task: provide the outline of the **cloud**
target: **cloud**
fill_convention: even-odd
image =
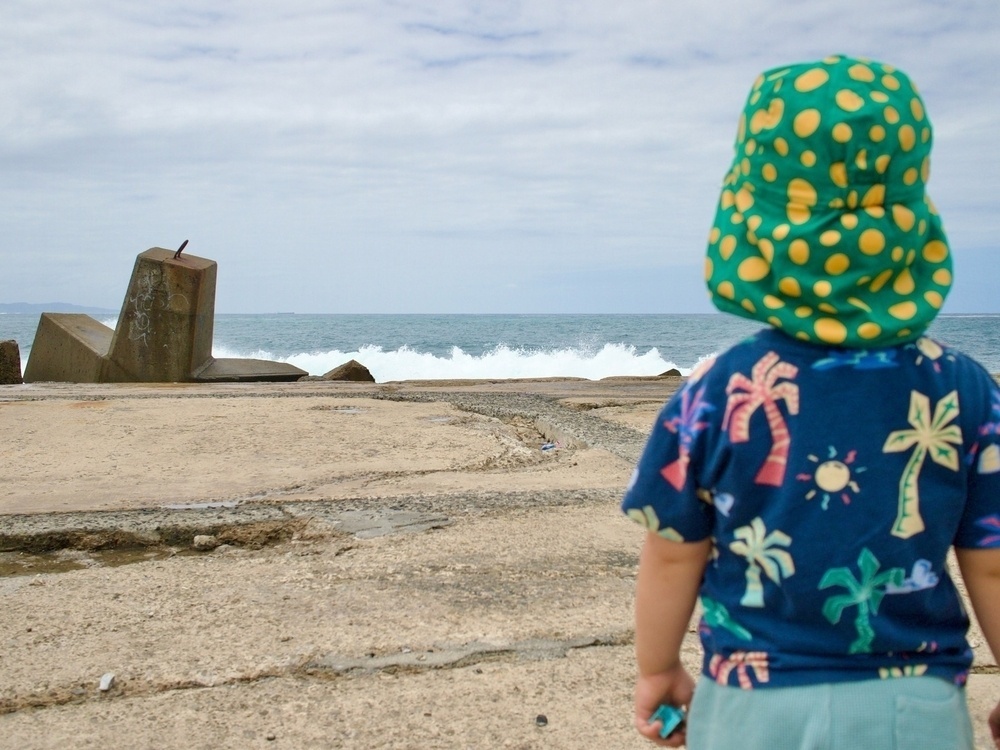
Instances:
[[[585,311],[565,295],[544,293],[562,271],[590,290],[595,312],[636,309],[624,278],[656,278],[664,288],[662,311],[700,291],[701,253],[745,93],[756,74],[767,67],[839,51],[882,58],[907,70],[920,85],[937,129],[932,190],[956,249],[994,247],[998,228],[991,202],[1000,187],[1000,153],[996,148],[1000,12],[993,0],[802,3],[785,0],[704,3],[643,0],[626,4],[451,0],[370,0],[363,2],[224,0],[137,5],[110,0],[8,0],[0,15],[0,181],[0,301],[63,301],[117,307],[135,252],[191,238],[190,252],[220,261],[219,310],[449,312]],[[593,296],[594,283],[604,273],[623,294]],[[532,289],[530,301],[512,290]]]

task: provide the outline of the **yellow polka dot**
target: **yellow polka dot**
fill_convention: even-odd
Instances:
[[[750,217],[747,221],[747,225],[751,231],[756,231],[761,225],[763,221],[762,217],[758,215],[755,215]]]
[[[754,282],[759,281],[767,276],[770,271],[770,266],[763,258],[752,257],[746,259],[740,263],[737,272],[738,277],[743,281],[748,282]]]
[[[772,164],[768,163],[762,167],[762,176],[766,181],[770,182],[774,182],[777,178],[777,171],[776,167]]]
[[[767,109],[759,109],[752,116],[749,125],[750,133],[757,134],[765,130],[775,128],[780,122],[784,113],[784,100],[775,97],[770,103]]]
[[[921,131],[921,141],[925,144],[929,142],[931,136],[931,132],[930,128],[924,127]]]
[[[786,211],[788,219],[791,224],[800,225],[806,223],[811,218],[811,213],[808,207],[798,204],[789,203],[786,207]]]
[[[852,65],[848,70],[848,74],[852,79],[863,82],[873,82],[875,79],[875,73],[867,65],[859,64]]]
[[[857,154],[855,158],[855,163],[858,168],[862,170],[867,170],[867,149],[860,149]]]
[[[775,240],[780,241],[784,240],[788,235],[790,231],[790,225],[782,223],[776,226],[772,232],[772,236]]]
[[[813,151],[809,150],[804,150],[800,156],[800,161],[803,165],[807,167],[811,167],[815,166],[817,159],[816,155]]]
[[[819,127],[821,118],[819,110],[815,109],[805,109],[796,115],[793,121],[793,129],[796,135],[801,138],[805,138],[813,134]]]
[[[848,194],[846,204],[848,208],[853,209],[858,208],[858,194],[856,190],[851,190]]]
[[[789,181],[787,191],[788,197],[790,202],[808,206],[815,206],[817,202],[817,194],[816,190],[811,183],[801,178],[794,178]]]
[[[905,261],[907,266],[911,266],[914,262],[916,258],[917,254],[916,249],[911,249],[908,253]]]
[[[861,205],[866,207],[883,205],[885,200],[885,185],[877,184],[871,187],[863,197],[861,201]]]
[[[860,234],[859,239],[859,248],[865,255],[876,255],[882,252],[885,246],[885,238],[881,231],[874,229],[867,229]]]
[[[943,241],[937,240],[932,240],[924,246],[922,255],[925,260],[932,263],[941,263],[947,258],[949,253],[947,245]]]
[[[857,330],[858,336],[863,339],[870,340],[878,337],[881,333],[881,327],[877,324],[873,322],[867,322],[860,325]]]
[[[754,304],[751,300],[747,299],[743,299],[740,304],[745,309],[752,314],[756,314],[756,308]]]
[[[704,277],[706,281],[710,280],[714,272],[714,266],[713,262],[711,258],[706,257],[704,265]]]
[[[737,141],[742,143],[745,138],[746,132],[746,119],[745,114],[741,114],[738,125]]]
[[[742,175],[747,176],[750,174],[751,168],[751,163],[749,159],[745,158],[740,161],[740,171]]]
[[[882,155],[876,158],[875,163],[876,171],[880,174],[884,174],[889,166],[891,159],[891,155]]]
[[[912,230],[916,220],[914,212],[907,207],[901,204],[893,204],[891,211],[893,220],[900,229],[905,232]]]
[[[807,92],[812,91],[825,83],[829,80],[829,75],[823,68],[814,68],[796,77],[794,84],[794,88],[800,92]]]
[[[831,179],[835,185],[842,188],[846,188],[848,184],[846,165],[842,162],[834,162],[829,169]]]
[[[880,206],[869,206],[864,208],[865,213],[875,219],[882,219],[885,215],[885,211],[884,207]]]
[[[900,295],[905,296],[911,295],[915,288],[915,283],[911,274],[908,268],[903,268],[893,282],[893,291]]]
[[[741,224],[744,220],[744,215],[738,212],[734,212],[730,217],[730,221],[733,225],[737,225]]]
[[[913,149],[916,143],[916,135],[912,126],[907,124],[900,127],[898,131],[898,137],[900,145],[903,151],[907,152]]]
[[[837,308],[831,304],[826,302],[822,302],[816,307],[821,311],[834,315],[838,314]]]
[[[748,190],[742,187],[735,195],[735,204],[739,212],[744,213],[754,205],[754,199],[752,193]]]
[[[929,157],[925,157],[922,163],[921,168],[921,177],[922,181],[926,183],[929,179],[930,175],[930,161]]]
[[[872,100],[878,103],[886,103],[889,99],[888,95],[883,92],[879,91],[872,91],[869,95]]]
[[[843,323],[833,318],[820,318],[815,321],[814,327],[816,335],[821,341],[831,344],[841,344],[847,337],[847,330]]]
[[[766,321],[771,325],[777,328],[782,328],[782,321],[778,317],[774,316],[769,316]]]
[[[859,221],[857,215],[853,213],[846,213],[841,216],[841,222],[845,229],[852,230],[858,226]]]
[[[807,306],[801,306],[796,308],[795,315],[800,318],[805,318],[810,317],[813,313],[812,308]]]
[[[903,259],[905,252],[901,246],[897,246],[892,249],[891,254],[891,258],[894,263],[900,263]]]
[[[787,141],[783,138],[779,137],[774,139],[773,145],[775,150],[779,155],[783,156],[787,156],[789,152],[789,147]]]
[[[835,209],[842,209],[846,205],[845,201],[841,198],[834,198],[829,201],[829,207]]]
[[[734,193],[730,190],[723,190],[720,200],[720,206],[723,210],[727,210],[733,206],[735,202]]]
[[[870,313],[872,310],[870,306],[862,300],[856,297],[848,297],[848,303],[860,309]]]
[[[832,276],[838,276],[847,271],[850,266],[850,261],[847,255],[842,253],[835,253],[828,258],[823,266],[826,273]]]
[[[860,109],[864,104],[864,100],[856,93],[848,89],[841,89],[835,96],[835,100],[838,106],[842,109],[849,112],[854,112]]]
[[[917,314],[917,307],[915,303],[911,301],[904,301],[888,307],[888,312],[894,317],[900,320],[910,320]]]
[[[801,296],[801,287],[799,281],[793,277],[784,277],[779,281],[778,288],[781,293],[789,297],[797,297]]]
[[[789,257],[796,265],[804,265],[808,262],[810,253],[808,243],[802,239],[794,239],[789,246]]]
[[[735,298],[735,292],[733,284],[729,281],[722,281],[717,288],[717,292],[719,296],[727,299],[732,300]]]
[[[760,238],[757,243],[758,250],[764,258],[769,264],[773,262],[774,254],[774,247],[771,241],[766,238]]]
[[[826,280],[819,280],[813,284],[813,291],[816,296],[821,297],[829,296],[832,291],[832,286],[830,282]]]
[[[886,135],[886,131],[884,127],[880,125],[873,125],[869,130],[869,136],[872,141],[877,143],[883,141]]]
[[[911,100],[910,105],[911,112],[914,118],[918,121],[922,121],[925,117],[925,113],[923,105],[920,99],[915,97]]]
[[[891,75],[886,75],[882,77],[882,83],[884,87],[890,90],[894,91],[899,90],[900,84],[897,78]]]
[[[709,238],[709,243],[713,244],[717,243],[721,235],[721,233],[718,227],[713,227],[710,233]]]
[[[879,292],[892,277],[893,273],[893,269],[888,269],[881,272],[872,282],[869,289],[873,292]]]
[[[899,112],[892,106],[887,106],[884,110],[884,117],[887,123],[892,124],[896,124],[899,122],[900,118]]]
[[[756,139],[750,138],[746,143],[744,147],[744,151],[747,156],[753,155],[757,145]]]
[[[949,286],[952,282],[952,276],[949,270],[943,268],[935,271],[932,278],[935,283],[941,286]]]
[[[802,331],[798,331],[795,333],[795,337],[801,340],[806,341],[811,341],[810,336],[806,332]]]
[[[767,294],[763,299],[764,306],[770,309],[779,309],[785,306],[785,303],[779,298],[773,295]]]
[[[917,169],[911,167],[904,172],[903,177],[903,181],[907,186],[911,186],[915,184],[919,178],[919,174]]]
[[[732,235],[726,235],[721,241],[719,249],[720,255],[723,260],[729,260],[736,248],[737,244],[736,238]]]
[[[910,329],[906,328],[903,328],[896,332],[897,337],[902,338],[909,336],[911,333]]]
[[[930,305],[936,309],[940,309],[943,304],[944,299],[942,295],[935,291],[928,291],[924,293],[924,298]]]
[[[921,219],[918,223],[918,233],[921,235],[925,235],[927,230],[927,222],[925,219]]]
[[[836,230],[826,230],[820,236],[820,243],[827,247],[831,247],[837,244],[841,238],[840,232]]]
[[[851,139],[852,133],[850,126],[845,123],[837,123],[832,129],[832,135],[835,141],[842,143],[846,143]]]

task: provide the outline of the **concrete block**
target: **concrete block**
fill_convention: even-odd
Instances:
[[[5,340],[0,342],[0,385],[20,384],[22,380],[19,346],[15,340]]]
[[[41,313],[34,341],[24,373],[24,382],[40,382],[44,381],[100,383],[105,358],[110,347],[113,331],[88,315],[61,313]]]
[[[111,346],[109,359],[123,372],[121,380],[147,382],[180,382],[190,380],[193,373],[212,359],[212,343],[214,331],[214,311],[217,265],[214,261],[189,255],[174,258],[175,252],[157,247],[138,254]],[[109,382],[119,379],[110,369],[106,374]]]

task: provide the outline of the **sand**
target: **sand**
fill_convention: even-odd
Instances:
[[[646,747],[631,728],[632,596],[641,531],[619,514],[616,505],[656,413],[679,380],[622,378],[595,382],[574,380],[385,384],[316,383],[233,385],[34,385],[0,387],[0,739],[0,746],[24,748],[523,748]],[[980,748],[990,748],[984,718],[1000,696],[1000,675],[977,630],[972,633],[977,665],[968,689]],[[692,625],[683,658],[694,672],[701,657]],[[104,675],[114,675],[108,690],[98,689]]]

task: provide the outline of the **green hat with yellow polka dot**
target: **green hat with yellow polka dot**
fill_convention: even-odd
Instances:
[[[869,348],[898,344],[917,338],[939,311],[952,283],[951,256],[939,216],[925,192],[932,138],[931,127],[922,100],[906,75],[890,66],[868,60],[834,56],[818,62],[781,67],[763,73],[754,84],[739,124],[734,164],[726,176],[708,248],[705,273],[710,296],[720,310],[763,321],[803,340],[846,347]]]

